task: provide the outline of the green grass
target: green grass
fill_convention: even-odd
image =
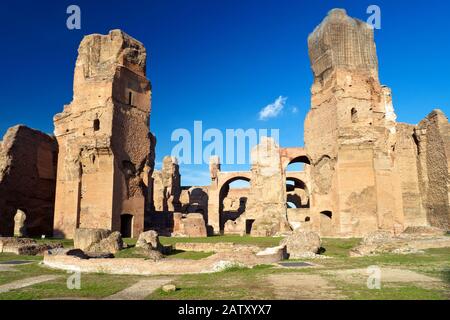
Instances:
[[[272,266],[260,266],[253,268],[232,268],[220,273],[177,276],[173,282],[179,290],[167,293],[157,289],[148,299],[230,299],[234,300],[245,299],[259,300],[276,298],[274,291],[266,277],[271,274],[280,274],[299,273],[320,275],[336,286],[344,298],[359,300],[428,300],[450,299],[450,248],[428,249],[423,254],[403,255],[384,255],[369,257],[349,257],[349,251],[360,243],[360,239],[323,239],[323,246],[326,250],[324,254],[332,258],[310,261],[319,266],[297,269],[280,268]],[[0,254],[0,261],[15,260],[30,260],[33,264],[13,266],[15,271],[0,271],[0,285],[21,279],[46,274],[53,274],[61,277],[56,280],[1,294],[0,299],[41,299],[70,297],[79,298],[101,298],[113,294],[130,286],[144,277],[140,276],[125,276],[101,274],[82,274],[81,290],[68,290],[66,284],[69,274],[64,271],[54,270],[39,265],[42,257],[19,256],[12,254]],[[339,270],[365,268],[372,265],[410,270],[443,280],[438,287],[429,287],[414,283],[384,283],[381,290],[369,290],[364,283],[349,282],[337,277],[333,272]],[[256,238],[233,236],[219,236],[206,238],[169,238],[161,237],[161,241],[165,246],[180,242],[228,242],[266,246],[276,246],[282,238]],[[194,260],[206,258],[213,253],[175,251],[165,259],[190,259]],[[131,239],[123,239],[131,247],[122,251],[115,257],[128,258],[142,257],[133,246],[135,241]]]
[[[33,261],[33,263],[24,265],[18,265],[13,267],[15,271],[0,271],[0,285],[8,283],[14,281],[30,277],[33,277],[41,275],[51,274],[55,274],[57,275],[66,273],[64,271],[54,270],[42,267],[39,263],[39,260],[25,259],[29,257],[19,256],[15,256],[12,260],[28,260]],[[0,257],[4,259],[3,254],[0,254]]]
[[[349,251],[353,248],[359,245],[362,240],[357,238],[345,239],[340,239],[322,238],[322,247],[326,250],[323,254],[327,256],[334,257],[344,258],[349,256]]]
[[[124,249],[115,254],[114,253],[115,258],[146,258],[145,256],[141,254],[139,248],[134,247],[131,247]]]
[[[350,299],[357,300],[447,300],[448,298],[447,294],[436,290],[426,289],[417,286],[409,285],[404,286],[385,286],[378,290],[371,290],[367,288],[347,288],[344,292]]]
[[[59,298],[101,298],[109,296],[130,286],[137,282],[139,278],[135,276],[124,276],[101,274],[81,274],[80,283],[80,290],[74,289],[70,290],[67,286],[67,278],[72,275],[69,273],[63,273],[60,278],[52,281],[42,283],[21,289],[0,294],[0,300],[29,300]]]
[[[208,243],[229,242],[237,244],[241,244],[256,245],[262,247],[271,247],[278,246],[282,238],[280,237],[255,237],[245,236],[228,235],[224,236],[214,236],[203,238],[197,238],[175,237],[160,237],[160,240],[163,245],[172,245],[176,243]]]
[[[138,239],[130,238],[123,238],[123,242],[128,245],[130,246],[134,246],[136,244],[137,240]]]
[[[352,300],[449,300],[449,293],[438,289],[427,289],[411,284],[403,284],[398,283],[394,284],[391,283],[386,285],[382,284],[380,289],[369,289],[364,285],[349,284],[341,281],[339,282],[334,282],[338,289],[347,297]]]
[[[273,292],[266,282],[261,281],[261,277],[274,268],[270,266],[263,265],[252,268],[244,268],[234,267],[219,273],[208,274],[186,275],[180,277],[173,282],[178,289],[174,292],[166,293],[159,289],[149,296],[148,299],[157,300],[199,300],[203,299],[214,300],[228,299],[233,300],[249,299],[256,300],[261,300],[274,298]]]
[[[61,243],[64,247],[65,248],[72,248],[74,244],[72,239],[64,239],[48,238],[44,239],[38,238],[33,238],[39,243]]]
[[[28,260],[33,261],[40,261],[44,258],[41,256],[21,256],[11,253],[0,253],[0,261],[9,261],[13,260],[28,261]]]

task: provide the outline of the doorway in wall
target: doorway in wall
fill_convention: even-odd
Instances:
[[[132,237],[133,217],[131,214],[122,214],[121,217],[121,234],[123,238],[130,238]]]
[[[251,231],[253,224],[255,221],[254,219],[248,219],[250,220],[246,220],[246,234],[249,235],[251,234]]]

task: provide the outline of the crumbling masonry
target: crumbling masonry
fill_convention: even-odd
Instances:
[[[314,230],[323,236],[338,237],[360,237],[377,230],[385,230],[398,234],[410,226],[430,226],[448,230],[450,226],[450,172],[450,126],[446,117],[440,110],[435,110],[418,125],[397,123],[390,88],[381,85],[378,76],[378,64],[373,30],[364,22],[348,17],[344,10],[337,9],[332,11],[308,38],[309,53],[314,77],[314,82],[311,91],[311,108],[305,120],[305,148],[281,148],[269,139],[264,139],[252,152],[252,168],[250,172],[221,172],[219,158],[213,157],[210,164],[211,186],[201,187],[209,201],[202,209],[205,221],[215,233],[236,234],[251,234],[257,236],[268,236],[286,233],[293,229]],[[237,180],[250,181],[250,188],[230,190],[229,184]],[[300,162],[305,166],[302,172],[287,171],[288,164]]]
[[[84,38],[79,47],[74,79],[74,95],[72,103],[66,106],[63,112],[54,116],[55,134],[59,145],[58,172],[56,192],[54,232],[56,236],[72,237],[76,228],[99,228],[121,231],[124,236],[138,236],[144,229],[144,216],[148,187],[149,175],[154,165],[150,162],[151,137],[149,131],[149,125],[151,86],[146,76],[146,50],[142,44],[119,30],[113,30],[107,35],[91,35]]]
[[[246,172],[223,172],[218,157],[211,157],[210,168],[211,183],[207,186],[181,186],[179,166],[175,157],[165,157],[162,170],[154,170],[156,138],[149,132],[151,87],[146,75],[146,50],[142,44],[119,30],[113,30],[107,35],[88,35],[80,44],[75,70],[73,101],[54,117],[56,140],[42,133],[21,126],[10,129],[0,144],[0,234],[5,236],[51,234],[72,239],[76,228],[101,228],[121,232],[124,237],[136,237],[145,229],[155,229],[164,235],[205,236],[209,234],[249,234],[255,236],[285,235],[295,230],[311,230],[330,237],[360,237],[381,229],[397,235],[409,227],[428,226],[450,230],[450,124],[442,111],[436,109],[417,125],[397,123],[390,88],[381,85],[378,75],[378,62],[373,30],[364,22],[348,17],[344,10],[334,9],[308,37],[309,53],[314,80],[311,90],[311,108],[305,120],[305,147],[285,148],[279,146],[271,139],[264,137],[251,153],[251,170]],[[237,180],[247,181],[250,186],[234,189],[229,186]],[[295,172],[287,169],[293,163],[302,163],[305,169]]]

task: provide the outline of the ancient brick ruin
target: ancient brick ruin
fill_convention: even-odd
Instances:
[[[151,142],[149,127],[151,85],[146,76],[146,50],[142,44],[119,30],[113,30],[107,35],[90,35],[85,37],[80,45],[75,69],[73,102],[65,107],[63,112],[54,116],[55,134],[59,144],[58,172],[56,192],[54,232],[56,236],[72,238],[76,228],[100,228],[120,231],[126,236],[138,236],[144,229],[144,215],[148,190],[147,186],[152,165],[150,156]]]
[[[450,226],[449,189],[450,126],[447,117],[439,110],[435,110],[417,125],[397,123],[390,89],[380,84],[378,76],[378,64],[373,30],[364,22],[348,17],[344,10],[337,9],[332,11],[308,38],[309,53],[314,77],[311,93],[311,108],[305,121],[305,148],[281,148],[269,139],[264,139],[252,152],[252,167],[250,172],[221,172],[219,158],[213,157],[210,165],[211,185],[206,187],[191,187],[191,189],[201,189],[207,200],[197,211],[204,214],[205,221],[214,233],[231,234],[249,234],[257,236],[269,236],[284,234],[293,229],[316,231],[323,236],[340,237],[360,237],[377,230],[384,230],[398,234],[410,226],[430,226],[448,230]],[[250,181],[250,189],[230,189],[229,184],[237,180]],[[305,164],[302,172],[287,171],[288,165],[298,162]]]
[[[51,236],[53,232],[53,219],[55,192],[56,170],[58,146],[55,139],[44,133],[34,130],[22,125],[18,125],[9,129],[0,143],[0,235],[5,236],[39,236],[44,235]]]
[[[212,157],[210,163],[211,184],[207,186],[181,186],[180,172],[177,159],[165,156],[161,170],[154,170],[156,138],[150,133],[151,85],[146,76],[146,50],[142,44],[119,30],[113,30],[107,35],[88,35],[81,42],[75,69],[73,101],[54,117],[56,142],[49,136],[21,127],[11,129],[4,138],[0,152],[0,235],[52,233],[59,237],[72,238],[77,228],[90,228],[120,231],[124,237],[136,237],[144,230],[153,229],[164,235],[189,236],[203,236],[215,234],[231,234],[259,236],[287,235],[294,230],[315,231],[322,236],[337,237],[361,237],[380,229],[397,235],[409,227],[433,227],[450,230],[450,125],[446,116],[436,109],[417,125],[397,123],[390,89],[380,83],[373,30],[364,22],[348,17],[344,10],[334,9],[307,39],[314,80],[311,90],[311,108],[305,120],[305,147],[283,148],[269,138],[263,138],[251,153],[251,170],[246,172],[224,172],[218,157]],[[247,181],[250,187],[234,189],[229,186],[237,180]],[[303,171],[290,171],[287,167],[298,162],[303,165]],[[55,161],[59,149],[56,181]]]

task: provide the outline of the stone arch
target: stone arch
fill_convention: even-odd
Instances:
[[[285,172],[287,171],[289,166],[293,164],[300,163],[304,164],[309,165],[311,164],[311,160],[309,156],[306,154],[306,150],[303,148],[283,148],[280,152],[283,169]]]
[[[292,159],[291,160],[288,164],[288,165],[296,163],[302,163],[310,165],[311,163],[311,161],[309,157],[305,154],[306,155],[301,155],[296,157]]]
[[[220,172],[219,179],[218,189],[220,190],[224,187],[222,186],[228,185],[236,181],[242,180],[247,182],[251,182],[251,172]]]
[[[188,193],[189,197],[189,203],[186,209],[186,213],[199,213],[203,215],[206,222],[208,222],[208,204],[209,198],[208,194],[204,189],[199,187],[197,187],[189,189]]]
[[[245,175],[235,175],[237,176],[232,176],[222,183],[220,188],[219,195],[219,207],[220,225],[220,229],[221,233],[223,233],[226,222],[230,220],[234,221],[241,216],[245,212],[247,205],[248,198],[249,194],[239,196],[239,203],[235,203],[232,210],[228,210],[231,208],[225,208],[224,200],[226,199],[229,194],[230,190],[230,184],[237,181],[245,181],[249,183],[251,182],[250,176]],[[250,185],[248,189],[250,191]]]
[[[295,177],[289,176],[286,179],[286,193],[287,197],[286,202],[290,202],[294,204],[296,208],[310,208],[310,197],[308,188],[305,182]]]

